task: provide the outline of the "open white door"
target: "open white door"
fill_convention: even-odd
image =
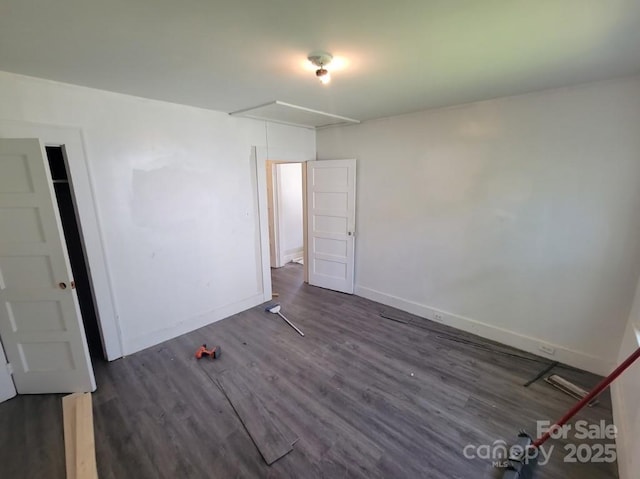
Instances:
[[[308,253],[309,270],[309,284],[346,293],[353,294],[354,288],[354,253],[356,178],[356,159],[348,160],[328,160],[307,162]]]
[[[15,396],[16,392],[15,388],[4,353],[1,343],[0,344],[0,403]]]
[[[95,382],[83,328],[58,212],[54,204],[54,192],[43,148],[38,139],[0,139],[0,337],[13,372],[13,381],[19,394],[40,393],[86,392],[95,390]]]

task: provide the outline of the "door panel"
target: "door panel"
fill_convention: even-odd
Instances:
[[[12,377],[8,370],[4,353],[1,342],[0,345],[0,403],[15,396],[16,392]]]
[[[352,294],[354,289],[354,240],[355,230],[356,160],[307,161],[307,183],[309,282],[313,285]]]
[[[37,139],[4,140],[0,141],[0,334],[7,358],[13,368],[13,380],[18,393],[58,393],[91,391],[96,388],[77,300],[67,254],[64,244],[58,211],[54,205],[53,188],[42,147]]]

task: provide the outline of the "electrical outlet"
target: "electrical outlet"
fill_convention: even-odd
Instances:
[[[539,344],[539,350],[549,355],[554,355],[555,353],[555,348],[552,347],[544,344]]]
[[[437,321],[443,321],[443,315],[440,313],[434,313],[434,319]]]

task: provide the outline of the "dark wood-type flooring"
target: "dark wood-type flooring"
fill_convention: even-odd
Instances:
[[[292,264],[274,272],[274,291],[279,292],[283,313],[306,333],[303,339],[283,321],[260,306],[149,349],[111,363],[99,362],[94,365],[98,387],[93,396],[97,459],[100,479],[223,478],[450,478],[478,479],[501,477],[488,460],[464,458],[465,445],[490,445],[500,439],[512,442],[521,427],[535,433],[535,419],[557,419],[574,401],[540,380],[527,389],[521,386],[545,367],[548,361],[412,316],[368,300],[304,285],[301,265]],[[61,395],[24,395],[0,404],[0,478],[65,478]],[[210,378],[229,370],[249,381],[262,402],[299,437],[292,452],[267,467],[222,391]],[[554,441],[555,451],[549,464],[539,469],[538,479],[616,479],[616,463],[572,464],[563,462],[565,441]],[[580,414],[577,419],[612,422],[610,400],[607,392],[599,405]],[[595,384],[597,376],[561,367],[553,371],[587,388]],[[217,360],[196,360],[192,355],[201,343],[222,345],[222,356]],[[379,317],[381,311],[406,319],[408,325]],[[472,346],[465,341],[477,341],[506,355]],[[520,359],[507,354],[522,355],[533,360]]]

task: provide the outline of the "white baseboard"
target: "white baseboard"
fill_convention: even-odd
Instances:
[[[283,264],[286,264],[296,259],[301,258],[302,258],[304,254],[304,250],[301,248],[302,249],[292,251],[288,251],[283,257]]]
[[[443,324],[534,354],[541,356],[601,375],[606,375],[613,369],[614,363],[608,360],[590,355],[583,352],[571,350],[538,338],[532,337],[438,309],[359,285],[355,286],[355,294],[436,322]],[[538,349],[541,344],[555,349],[555,355],[547,356]]]
[[[209,312],[189,319],[177,324],[172,327],[159,330],[128,340],[124,341],[125,355],[129,355],[139,351],[156,345],[215,322],[251,308],[264,302],[264,294],[260,292],[246,299],[221,307]]]

